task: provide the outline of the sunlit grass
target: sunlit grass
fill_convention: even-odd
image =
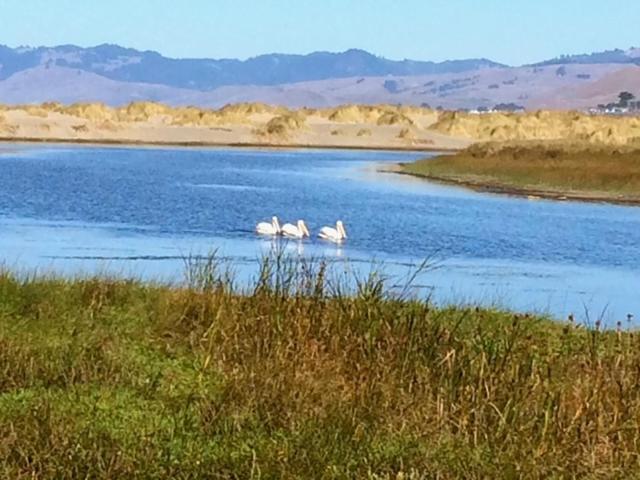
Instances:
[[[349,288],[320,261],[300,261],[277,255],[265,258],[255,283],[238,291],[229,268],[215,259],[187,259],[187,285],[176,287],[97,278],[68,280],[0,274],[0,478],[371,478],[468,478],[629,477],[639,474],[640,410],[640,339],[623,325],[618,331],[600,331],[526,315],[471,308],[435,308],[427,301],[389,294],[384,275],[370,274]]]
[[[442,179],[474,183],[489,186],[547,190],[569,193],[574,192],[589,194],[619,195],[632,197],[640,200],[640,150],[622,147],[569,144],[554,142],[534,143],[476,145],[457,154],[419,161],[405,166],[404,170],[409,173]]]

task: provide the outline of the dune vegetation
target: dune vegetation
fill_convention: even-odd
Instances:
[[[290,133],[300,130],[305,126],[305,117],[297,112],[289,113],[273,117],[267,122],[264,128],[258,131],[259,135],[264,135],[278,137],[288,137]]]
[[[474,145],[454,155],[445,155],[430,159],[426,159],[402,166],[403,172],[440,181],[455,183],[490,191],[558,198],[562,197],[587,200],[603,200],[616,202],[640,204],[640,148],[582,143],[552,142],[496,142]]]
[[[45,117],[50,113],[69,115],[91,121],[117,120],[123,122],[145,122],[157,117],[167,116],[174,125],[192,124],[198,125],[245,123],[253,116],[265,116],[269,118],[294,118],[303,119],[313,116],[322,117],[336,123],[369,123],[383,125],[393,125],[398,124],[413,125],[414,121],[410,116],[419,116],[434,115],[433,110],[385,105],[370,106],[364,105],[347,105],[333,108],[319,109],[291,109],[280,106],[273,106],[260,103],[247,103],[229,104],[217,109],[200,108],[195,106],[183,107],[174,107],[154,102],[144,101],[133,103],[119,107],[111,107],[101,103],[79,103],[68,105],[52,102],[35,105],[2,106],[2,110],[21,110],[34,116]]]
[[[612,145],[635,145],[640,147],[640,116],[615,116],[593,115],[577,112],[555,111],[538,111],[525,113],[496,113],[480,115],[457,112],[442,112],[437,121],[428,128],[434,131],[449,135],[471,139],[475,141],[529,141],[534,140],[576,142],[585,142]]]
[[[403,114],[398,112],[391,112],[386,112],[379,116],[376,122],[378,126],[379,125],[400,125],[409,126],[414,125],[414,121],[407,116]]]
[[[63,279],[0,273],[0,475],[4,478],[377,478],[631,478],[640,474],[640,387],[640,336],[625,323],[610,331],[554,322],[543,318],[475,308],[439,308],[408,295],[409,289],[389,291],[381,274],[353,280],[351,290],[321,262],[299,262],[277,255],[264,259],[256,282],[240,291],[228,269],[211,258],[189,260],[185,286],[167,286],[107,278]]]
[[[379,106],[355,105],[344,105],[331,109],[320,110],[319,113],[326,116],[331,121],[338,123],[352,123],[356,124],[369,123],[374,123],[383,115],[388,111],[384,108]]]
[[[0,106],[4,116],[2,127],[3,139],[82,141],[107,141],[117,143],[236,144],[333,146],[337,136],[344,147],[379,148],[422,148],[448,150],[458,150],[477,142],[532,141],[564,141],[616,146],[640,146],[640,117],[619,117],[591,115],[577,112],[543,111],[523,113],[493,113],[480,115],[460,112],[440,111],[414,106],[386,105],[343,105],[335,107],[294,109],[257,103],[230,104],[217,109],[188,106],[172,106],[151,102],[137,102],[117,107],[96,103],[80,103],[69,105],[50,102],[39,105]],[[80,131],[70,128],[83,120],[87,128]],[[342,135],[331,135],[336,130],[342,131]],[[371,135],[357,133],[371,131]]]
[[[437,119],[437,113],[431,110],[390,105],[350,105],[321,109],[300,108],[294,109],[257,103],[229,104],[217,109],[188,106],[170,106],[152,102],[136,102],[118,107],[113,107],[98,103],[78,103],[70,105],[50,102],[39,105],[21,105],[0,107],[6,118],[0,129],[1,140],[85,142],[136,144],[203,145],[225,145],[296,146],[399,149],[415,149],[417,145],[433,145],[432,134],[427,127]],[[445,139],[441,148],[449,149],[468,144],[467,140]],[[402,129],[413,128],[412,135],[400,135]],[[371,136],[357,133],[371,131]]]

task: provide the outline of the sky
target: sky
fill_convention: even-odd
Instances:
[[[314,51],[343,51],[350,48],[360,48],[391,59],[441,60],[482,57],[513,65],[535,62],[570,53],[584,53],[608,49],[640,46],[640,0],[282,0],[0,0],[0,43],[14,47],[68,44],[87,46],[109,43],[145,50],[154,50],[171,57],[246,58],[266,53],[308,53]]]

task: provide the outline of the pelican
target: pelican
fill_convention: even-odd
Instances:
[[[302,220],[298,220],[296,225],[288,223],[282,226],[282,234],[286,237],[300,239],[310,236],[309,231],[306,226],[305,222]]]
[[[271,223],[265,222],[261,222],[257,224],[256,229],[256,233],[260,235],[276,236],[280,234],[281,230],[277,216],[273,216]]]
[[[347,238],[346,232],[342,221],[338,220],[336,223],[336,228],[328,227],[324,227],[320,230],[319,237],[322,239],[330,241],[334,243],[340,243]]]

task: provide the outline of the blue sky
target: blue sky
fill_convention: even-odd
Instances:
[[[39,46],[71,43],[84,46],[110,42],[141,49],[153,49],[172,57],[248,57],[270,52],[303,53],[319,50],[340,51],[350,48],[360,48],[394,59],[440,60],[457,58],[484,57],[507,63],[518,64],[542,60],[565,53],[581,53],[620,47],[640,46],[640,0],[281,0],[0,0],[0,43],[12,46],[24,45]]]

